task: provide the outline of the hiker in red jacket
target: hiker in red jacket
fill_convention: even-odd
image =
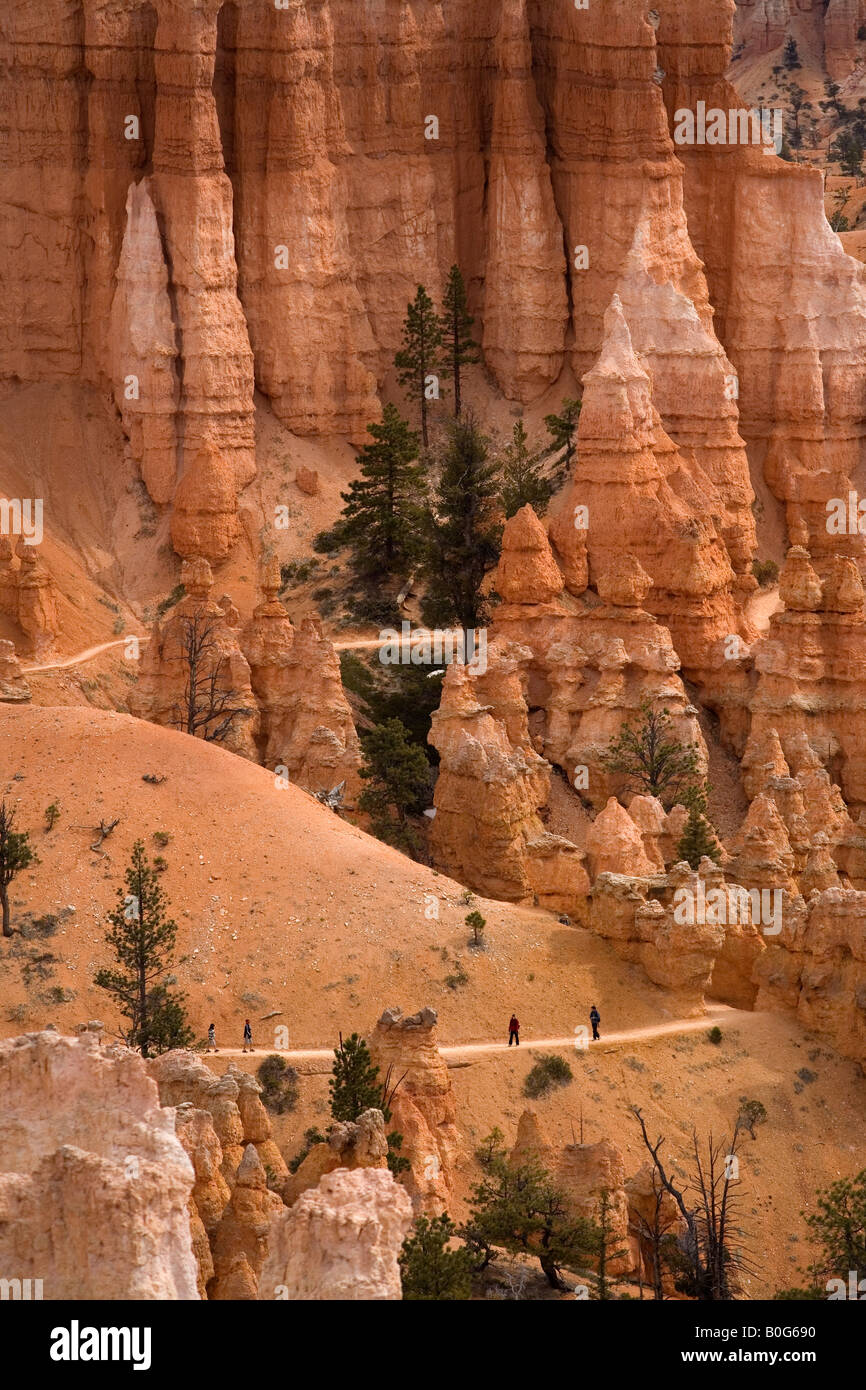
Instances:
[[[520,1024],[515,1014],[512,1014],[509,1025],[509,1048],[514,1041],[519,1047],[519,1032]]]

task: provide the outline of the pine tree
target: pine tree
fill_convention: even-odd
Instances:
[[[0,804],[0,908],[2,908],[2,936],[12,937],[11,914],[8,893],[8,888],[16,875],[38,861],[36,856],[29,843],[29,832],[14,830],[14,811],[3,800]]]
[[[409,303],[403,331],[403,346],[394,359],[399,372],[399,382],[405,387],[408,397],[419,402],[422,440],[425,450],[429,445],[428,422],[428,377],[433,374],[437,365],[442,345],[441,327],[432,301],[425,288],[419,284],[414,301]]]
[[[354,1033],[344,1041],[341,1033],[338,1048],[335,1049],[332,1076],[329,1082],[331,1115],[335,1121],[354,1122],[368,1109],[379,1109],[386,1123],[391,1119],[390,1102],[401,1081],[392,1086],[390,1067],[383,1083],[380,1079],[378,1067],[372,1060],[366,1041]],[[412,1166],[399,1152],[403,1143],[403,1135],[396,1131],[387,1134],[388,1150],[387,1165],[395,1177]]]
[[[604,1301],[612,1298],[612,1286],[609,1270],[612,1263],[623,1259],[629,1253],[625,1247],[615,1248],[619,1240],[612,1226],[610,1191],[602,1188],[599,1204],[598,1229],[598,1255],[596,1295],[599,1300]]]
[[[547,509],[553,492],[553,484],[542,473],[541,454],[530,451],[525,427],[522,420],[515,423],[511,441],[502,452],[503,485],[501,495],[501,502],[506,518],[510,518],[526,504],[531,505],[537,516],[542,516]]]
[[[447,1246],[454,1235],[455,1225],[446,1214],[431,1218],[422,1216],[416,1219],[411,1232],[404,1241],[399,1259],[403,1299],[415,1301],[462,1301],[470,1298],[473,1262],[470,1252],[465,1249],[451,1250]]]
[[[365,580],[405,573],[417,559],[421,546],[423,512],[420,504],[424,492],[423,471],[417,461],[419,438],[394,406],[385,406],[382,422],[368,425],[367,429],[373,441],[362,448],[359,457],[361,478],[352,482],[348,491],[341,494],[344,504],[343,512],[336,528],[341,543],[351,547],[353,568]]]
[[[430,800],[430,766],[422,748],[411,740],[405,727],[399,719],[391,718],[361,736],[364,759],[359,775],[367,783],[360,795],[358,804],[360,811],[371,816],[371,828],[376,836],[397,847],[415,851],[417,844],[410,817],[422,813]]]
[[[711,828],[698,804],[692,804],[689,810],[689,816],[678,844],[676,852],[677,859],[687,861],[692,869],[698,869],[702,858],[706,856],[718,863],[720,859],[720,851]]]
[[[354,1032],[345,1041],[340,1034],[339,1046],[334,1051],[333,1075],[329,1083],[331,1116],[336,1120],[343,1122],[355,1122],[367,1109],[380,1109],[382,1105],[382,1087],[379,1078],[379,1069],[373,1062],[366,1041]]]
[[[462,367],[480,361],[478,345],[470,335],[475,320],[468,314],[467,295],[464,279],[458,266],[454,265],[451,269],[445,291],[443,313],[440,319],[440,328],[442,340],[442,376],[453,380],[454,390],[454,415],[458,418],[462,412]]]
[[[171,964],[176,942],[177,924],[166,916],[166,900],[155,869],[148,862],[142,841],[136,841],[125,877],[126,892],[122,887],[118,893],[118,905],[107,915],[111,926],[105,941],[112,949],[120,968],[99,970],[94,977],[95,984],[112,995],[121,1014],[130,1023],[126,1040],[146,1057],[153,1046],[158,1052],[190,1044],[193,1035],[186,1025],[183,995],[171,994],[167,981],[161,979]]]
[[[659,798],[668,810],[677,800],[682,801],[687,794],[695,796],[695,786],[700,780],[699,750],[696,744],[684,744],[674,737],[674,726],[668,711],[655,709],[651,701],[645,697],[641,702],[637,722],[624,721],[619,733],[599,759],[607,772],[625,774],[628,779],[626,790]]]
[[[574,449],[574,439],[576,434],[581,407],[581,402],[573,398],[567,398],[563,401],[559,414],[550,414],[545,417],[545,424],[551,437],[551,448],[557,452],[565,448],[564,464],[566,471],[570,470]]]
[[[444,450],[438,462],[438,480],[428,518],[428,542],[424,564],[427,594],[423,607],[425,621],[441,628],[455,622],[467,631],[483,625],[487,604],[480,591],[486,573],[498,560],[501,538],[501,525],[498,501],[500,475],[498,462],[490,458],[489,443],[469,411],[450,424]]]
[[[801,68],[801,62],[799,57],[798,46],[793,36],[788,36],[785,42],[783,53],[783,62],[785,67],[789,70],[795,70]]]

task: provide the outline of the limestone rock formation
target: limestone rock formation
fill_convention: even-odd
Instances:
[[[87,1032],[75,1040],[47,1031],[0,1042],[0,1081],[4,1098],[4,1121],[0,1135],[0,1263],[8,1277],[43,1279],[46,1300],[197,1299],[197,1270],[191,1242],[188,1204],[193,1187],[193,1168],[175,1131],[173,1112],[160,1108],[157,1089],[141,1057],[117,1045],[101,1050],[96,1033]]]
[[[649,876],[665,866],[657,861],[652,861],[645,852],[643,836],[640,829],[631,816],[612,796],[588,830],[586,844],[590,873],[593,879],[605,872],[641,877]]]
[[[341,681],[339,660],[331,642],[324,635],[320,619],[305,618],[296,632],[278,596],[280,585],[279,566],[274,559],[263,567],[262,582],[263,599],[242,633],[241,644],[251,670],[252,687],[260,712],[259,749],[265,766],[285,769],[290,780],[315,794],[345,783],[344,804],[351,807],[359,792],[360,749],[352,715]]]
[[[322,1300],[398,1300],[401,1296],[398,1256],[413,1215],[410,1199],[387,1169],[339,1170],[324,1176],[318,1186],[304,1193],[289,1210],[279,1214],[271,1224],[268,1239],[269,1251],[259,1284],[259,1299]]]
[[[437,1215],[448,1210],[453,1203],[454,1168],[460,1144],[456,1118],[456,1104],[446,1063],[438,1051],[436,1031],[437,1013],[426,1007],[413,1016],[403,1017],[399,1008],[389,1008],[382,1014],[370,1039],[371,1055],[378,1066],[383,1080],[390,1076],[392,1086],[396,1086],[390,1106],[392,1114],[391,1126],[403,1135],[401,1154],[410,1161],[411,1171],[400,1177],[413,1199],[413,1206],[419,1213]]]
[[[31,692],[15,653],[14,643],[0,640],[0,703],[24,703],[31,699]]]
[[[272,1222],[284,1209],[281,1199],[268,1189],[266,1173],[254,1144],[248,1143],[238,1169],[230,1198],[212,1237],[214,1274],[208,1285],[208,1295],[211,1300],[248,1300],[257,1298],[258,1282],[268,1251],[268,1236]]]
[[[14,556],[11,542],[7,536],[0,535],[0,611],[15,621],[24,634],[27,650],[34,654],[42,654],[50,647],[59,630],[56,585],[39,553],[38,546],[30,544],[21,536],[15,548]],[[15,555],[21,563],[16,566]]]
[[[287,1206],[292,1206],[302,1193],[317,1186],[323,1176],[338,1169],[387,1168],[388,1143],[382,1111],[372,1108],[362,1113],[356,1122],[336,1122],[329,1127],[325,1141],[313,1145],[295,1172],[288,1175],[281,1189],[283,1200]]]

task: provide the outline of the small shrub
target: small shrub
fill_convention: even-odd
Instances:
[[[153,866],[156,871],[160,873],[165,872],[168,867],[168,861],[162,856],[156,856],[153,861]]]
[[[45,818],[45,826],[46,832],[50,832],[53,828],[60,816],[60,807],[56,802],[52,802],[45,810],[44,814]]]
[[[573,1073],[569,1064],[565,1059],[554,1054],[543,1054],[528,1073],[524,1085],[524,1095],[531,1099],[538,1099],[546,1096],[555,1089],[569,1084],[573,1079]]]
[[[160,830],[153,832],[153,839],[156,844],[162,848],[165,848],[170,842],[172,837],[170,833]]]
[[[467,984],[470,979],[461,962],[457,959],[455,972],[445,977],[444,983],[450,989],[455,990]]]
[[[125,621],[122,617],[118,617],[113,624],[112,631],[115,636],[121,635],[125,630],[126,625]]]
[[[319,567],[319,563],[315,558],[302,562],[290,562],[282,564],[280,568],[281,589],[298,586],[304,583],[312,577]]]
[[[157,607],[156,611],[159,618],[163,617],[168,610],[179,602],[185,595],[185,587],[182,583],[178,583],[170,593],[170,594],[160,601]]]
[[[707,1036],[708,1040],[713,1044],[717,1045],[721,1044],[723,1037],[722,1031],[718,1026],[714,1026],[708,1031]]]
[[[257,1078],[262,1088],[261,1097],[262,1102],[271,1113],[282,1114],[294,1109],[298,1099],[298,1072],[277,1054],[271,1054],[264,1059],[257,1070]]]
[[[759,585],[763,589],[772,587],[778,581],[779,569],[778,564],[772,560],[760,561],[756,559],[752,564],[752,572]]]
[[[475,910],[466,916],[465,920],[466,924],[473,932],[473,940],[471,944],[477,947],[483,944],[481,939],[486,925],[486,920],[479,911]]]
[[[739,1123],[748,1130],[751,1138],[755,1139],[754,1125],[765,1123],[767,1119],[767,1112],[765,1106],[760,1101],[741,1097],[739,1117]]]
[[[290,1173],[295,1174],[315,1144],[326,1142],[326,1135],[314,1126],[305,1131],[301,1150],[287,1163]]]

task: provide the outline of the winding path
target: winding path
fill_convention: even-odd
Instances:
[[[24,675],[28,674],[70,668],[91,660],[103,652],[110,649],[127,643],[130,636],[136,636],[140,644],[145,644],[148,640],[147,636],[130,633],[123,637],[90,647],[72,656],[61,661],[38,665],[27,666],[22,668]]]
[[[704,1030],[721,1023],[735,1024],[755,1016],[753,1012],[735,1009],[722,1004],[709,1007],[706,1013],[696,1018],[680,1019],[630,1030],[603,1033],[599,1041],[600,1046],[610,1043],[623,1043],[661,1036],[684,1034]],[[438,1052],[445,1057],[461,1058],[508,1051],[508,1043],[500,1040],[487,1042],[441,1045]],[[275,1052],[289,1061],[333,1061],[333,1048],[286,1050],[271,1048],[254,1048],[251,1055],[269,1055]],[[575,1033],[563,1037],[525,1038],[520,1047],[531,1051],[545,1048],[575,1046]],[[244,1055],[241,1048],[219,1048],[217,1055],[232,1056]]]

